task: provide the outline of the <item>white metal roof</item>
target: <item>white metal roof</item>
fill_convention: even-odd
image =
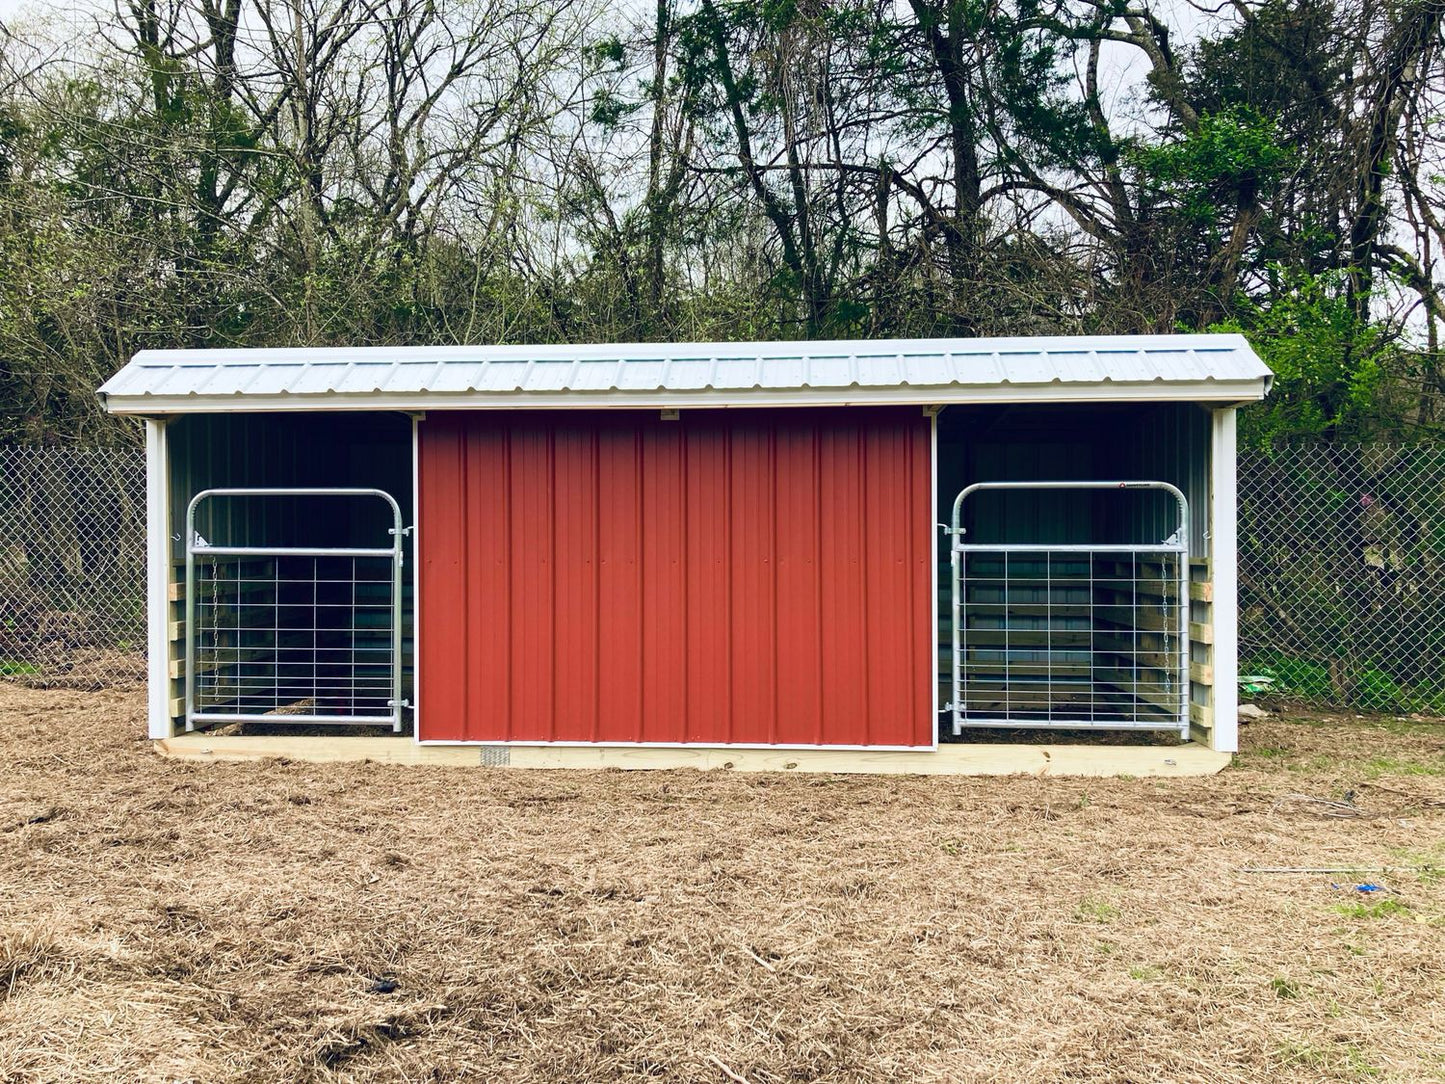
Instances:
[[[451,408],[645,406],[781,406],[1012,401],[1190,400],[1224,402],[1261,398],[1272,376],[1241,335],[1229,335],[1131,336],[741,343],[339,348],[142,351],[99,390],[107,410],[129,414],[336,409],[422,410]]]

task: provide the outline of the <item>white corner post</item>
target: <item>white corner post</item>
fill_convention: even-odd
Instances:
[[[172,737],[169,701],[170,688],[168,635],[170,542],[169,473],[166,436],[166,422],[162,419],[145,419],[146,446],[147,646],[148,670],[148,735],[152,740]]]
[[[1211,573],[1214,592],[1212,610],[1213,636],[1213,708],[1212,748],[1221,752],[1236,752],[1238,748],[1238,592],[1236,519],[1237,513],[1237,480],[1236,407],[1218,408],[1212,412],[1210,511],[1209,521]]]
[[[426,418],[425,412],[411,413],[412,496],[411,519],[412,596],[413,600],[412,623],[412,684],[410,693],[413,736],[413,744],[420,744],[421,696],[420,665],[421,657],[421,577],[422,549],[420,541],[420,425]],[[401,666],[403,661],[399,658],[396,665]]]

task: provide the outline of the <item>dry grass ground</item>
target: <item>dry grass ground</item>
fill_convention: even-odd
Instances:
[[[1401,721],[1298,719],[1253,724],[1237,767],[1214,779],[1163,781],[739,776],[719,773],[547,773],[294,764],[191,764],[158,759],[143,740],[141,695],[0,687],[0,1080],[393,1081],[829,1080],[1412,1081],[1445,1080],[1445,881],[1428,872],[1369,875],[1391,891],[1369,898],[1352,887],[1366,875],[1249,874],[1239,866],[1424,866],[1445,864],[1445,727]],[[1341,799],[1352,790],[1353,810],[1291,796]]]

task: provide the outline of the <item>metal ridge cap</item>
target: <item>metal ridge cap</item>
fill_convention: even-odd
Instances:
[[[464,363],[547,361],[648,361],[740,359],[773,360],[816,358],[1009,355],[1018,354],[1056,355],[1094,352],[1143,353],[1188,350],[1204,352],[1252,351],[1244,337],[1235,333],[1175,333],[1159,335],[1008,336],[1004,337],[648,343],[504,344],[374,346],[173,348],[148,348],[135,353],[125,367],[191,366],[313,362],[413,363],[420,364],[451,361]]]

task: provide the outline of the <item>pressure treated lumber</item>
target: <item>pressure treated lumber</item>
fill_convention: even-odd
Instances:
[[[1194,743],[1174,746],[947,744],[934,751],[861,751],[822,749],[787,750],[689,747],[420,745],[408,737],[212,735],[199,731],[153,742],[163,756],[194,760],[256,760],[279,757],[306,762],[374,761],[389,764],[558,769],[571,768],[677,769],[927,775],[1188,776],[1212,776],[1230,763],[1231,756]]]

